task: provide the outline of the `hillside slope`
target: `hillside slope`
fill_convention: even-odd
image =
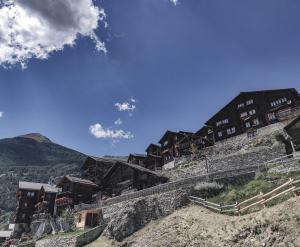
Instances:
[[[12,138],[1,139],[0,143],[0,217],[6,212],[15,210],[16,200],[15,194],[19,180],[38,182],[46,183],[58,177],[68,174],[77,176],[80,175],[80,167],[83,163],[86,157],[85,155],[73,150],[54,143],[48,138],[40,134],[34,133]],[[1,209],[5,211],[1,213]]]
[[[82,164],[83,160],[85,159],[85,155],[73,150],[60,145],[56,144],[52,142],[46,137],[40,134],[34,133],[25,135],[12,138],[6,138],[0,140],[0,167],[3,166],[48,166],[60,164],[73,164],[78,165]]]
[[[118,244],[111,242],[110,246],[151,247],[156,247],[163,246],[167,247],[200,246],[206,247],[213,246],[251,247],[266,246],[300,246],[300,196],[289,200],[279,205],[254,213],[240,217],[236,216],[230,216],[217,214],[197,205],[193,205],[183,208],[160,220],[154,221],[141,230],[135,233],[123,242]],[[101,244],[101,237],[97,242]],[[107,244],[107,239],[102,240]]]

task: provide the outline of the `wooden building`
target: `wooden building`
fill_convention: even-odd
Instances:
[[[56,204],[58,211],[59,211],[63,210],[61,209],[67,207],[72,207],[81,203],[92,203],[93,201],[93,195],[97,193],[99,191],[99,187],[93,182],[89,180],[70,176],[67,175],[62,178],[57,185],[61,190],[57,195]]]
[[[161,169],[161,168],[163,164],[161,154],[161,147],[158,145],[154,144],[150,144],[147,148],[146,150],[147,156],[145,161],[143,162],[146,164],[145,167],[151,170],[154,170]]]
[[[206,122],[206,126],[212,127],[214,134],[214,140],[218,141],[247,132],[252,129],[256,129],[279,121],[278,116],[287,111],[300,105],[300,97],[297,91],[292,88],[287,89],[269,90],[262,91],[242,92],[231,101],[211,118]]]
[[[293,144],[294,151],[300,151],[300,117],[298,117],[295,119],[285,127],[285,131],[287,132],[290,137]]]
[[[17,208],[16,212],[15,223],[25,223],[29,224],[31,220],[33,215],[37,212],[37,205],[42,198],[41,194],[48,195],[49,190],[54,191],[55,189],[56,188],[47,184],[19,181],[19,184],[17,192]],[[52,202],[47,205],[47,209],[49,212],[53,212],[54,208],[54,204],[53,204],[51,199],[49,200]],[[43,187],[44,194],[42,191],[41,193]]]
[[[38,202],[35,206],[35,213],[39,214],[40,213],[47,213],[53,216],[55,212],[55,202],[58,191],[58,188],[53,186],[47,185],[43,185],[41,188],[40,192],[39,190]]]
[[[200,149],[201,149],[214,145],[215,141],[214,136],[214,132],[212,127],[205,126],[200,129],[193,135],[192,142]]]
[[[145,167],[145,161],[147,157],[145,154],[130,154],[128,158],[127,163],[139,165]]]
[[[163,161],[164,164],[174,160],[175,157],[180,157],[181,155],[185,155],[189,153],[190,145],[193,135],[193,133],[189,132],[182,131],[176,132],[167,130],[159,142],[161,145],[161,154]]]
[[[98,226],[100,222],[101,216],[102,218],[102,213],[101,209],[97,208],[93,209],[89,209],[78,212],[78,216],[76,224],[76,228],[82,229],[94,227]]]
[[[148,169],[135,164],[131,164],[124,162],[117,161],[111,169],[107,173],[104,177],[102,190],[105,195],[112,196],[116,196],[126,192],[140,190],[154,186],[168,181],[169,179]]]
[[[112,166],[118,161],[122,161],[126,162],[128,158],[103,158],[91,156],[88,156],[86,160],[81,168],[82,176],[84,178],[90,180],[96,184],[100,187],[102,186],[103,179],[105,175]]]

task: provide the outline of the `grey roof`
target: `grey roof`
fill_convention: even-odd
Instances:
[[[45,192],[50,193],[58,193],[58,188],[56,186],[52,186],[47,184],[48,185],[43,185],[43,187],[45,191]]]
[[[71,182],[83,184],[93,186],[98,187],[98,185],[91,181],[86,179],[82,179],[80,178],[74,177],[67,175],[63,178],[63,179],[65,178],[69,180]]]
[[[41,189],[44,185],[45,187],[50,185],[46,184],[40,183],[29,182],[23,181],[19,181],[19,189],[28,190],[37,190],[37,191]]]
[[[11,231],[0,231],[0,238],[10,238],[13,232]]]

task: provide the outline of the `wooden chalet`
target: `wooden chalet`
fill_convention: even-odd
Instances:
[[[231,101],[210,119],[206,122],[206,126],[212,127],[214,132],[214,140],[218,141],[256,129],[279,121],[280,120],[279,116],[300,106],[300,96],[296,90],[292,88],[285,89],[271,90],[247,92],[242,92]]]
[[[54,191],[56,191],[55,187],[51,186],[47,184],[19,181],[17,193],[17,208],[16,212],[15,223],[23,223],[30,224],[32,217],[37,211],[37,204],[43,200],[45,201],[49,199],[49,203],[45,209],[49,212],[53,212],[54,206],[52,199],[52,195],[54,194],[56,195]],[[49,197],[49,193],[51,196]]]
[[[143,162],[146,164],[146,168],[150,169],[151,170],[155,170],[160,169],[163,164],[161,154],[161,147],[158,145],[154,144],[150,144],[147,148],[146,150],[147,156],[145,161]]]
[[[47,185],[43,185],[40,190],[38,198],[38,202],[35,206],[35,213],[39,214],[40,213],[46,213],[51,215],[52,216],[54,215],[55,211],[55,202],[58,191],[58,188],[53,186]]]
[[[145,154],[130,154],[128,158],[127,163],[139,165],[144,167],[145,165],[145,161],[147,157]]]
[[[192,142],[200,149],[201,149],[214,145],[215,142],[213,129],[212,127],[204,126],[195,133],[192,138]]]
[[[72,207],[81,203],[92,203],[93,201],[93,195],[97,193],[99,189],[98,185],[89,180],[70,176],[67,175],[62,178],[57,185],[61,190],[58,194],[57,196],[56,203],[57,208],[59,212],[64,208],[67,207]]]
[[[107,173],[104,177],[103,182],[103,192],[107,195],[111,196],[115,196],[134,190],[140,190],[154,186],[168,181],[169,179],[156,173],[155,172],[141,166],[124,162],[117,161],[111,169]]]
[[[300,151],[300,117],[298,117],[295,119],[285,127],[285,131],[287,132],[290,137],[293,144],[294,151]]]
[[[159,142],[161,145],[161,154],[163,161],[164,164],[174,160],[175,157],[179,157],[182,155],[188,154],[193,134],[193,133],[189,132],[179,131],[180,132],[175,132],[167,130]]]
[[[125,161],[126,163],[127,157],[126,159],[122,158],[103,158],[91,156],[88,156],[86,160],[81,168],[83,178],[90,180],[96,184],[100,187],[102,186],[103,179],[105,175],[112,166],[118,161]]]

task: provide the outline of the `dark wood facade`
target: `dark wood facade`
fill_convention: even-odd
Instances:
[[[92,203],[93,201],[93,195],[97,193],[99,189],[98,185],[89,180],[70,176],[64,176],[61,180],[56,186],[62,190],[57,194],[56,205],[59,208],[63,208],[68,206],[72,207],[81,203]]]
[[[84,178],[90,180],[96,184],[100,187],[102,187],[103,183],[103,179],[105,175],[112,166],[118,161],[125,161],[128,159],[104,158],[96,157],[92,156],[88,156],[86,160],[81,168],[82,176]]]
[[[106,195],[113,196],[119,195],[125,192],[132,190],[139,190],[155,186],[156,185],[167,182],[169,179],[141,166],[124,162],[117,161],[114,165],[108,172],[105,176],[103,181],[104,187],[103,185],[103,190]]]
[[[189,153],[190,145],[192,140],[193,134],[194,133],[181,131],[177,132],[167,130],[159,142],[161,145],[161,154],[163,161],[164,164],[174,160],[174,158],[179,157],[182,155],[185,155]]]
[[[20,181],[17,192],[17,208],[16,212],[15,223],[30,223],[33,215],[39,212],[37,207],[38,203],[42,201],[42,199],[49,199],[47,206],[44,209],[50,213],[54,213],[54,206],[53,199],[56,195],[56,188],[47,184],[36,183],[26,182]],[[49,191],[51,191],[51,197],[48,197]],[[43,198],[43,194],[47,196],[47,198]]]
[[[38,203],[36,204],[35,209],[35,213],[39,214],[40,213],[46,213],[51,215],[52,216],[54,215],[55,211],[55,202],[58,191],[58,188],[52,186],[44,185],[41,189],[39,193]]]
[[[145,161],[147,157],[147,156],[143,154],[130,154],[128,158],[127,163],[139,165],[145,167],[146,163],[145,165]]]
[[[150,144],[147,148],[146,150],[147,156],[146,161],[145,159],[146,168],[151,169],[149,170],[154,170],[161,169],[161,167],[163,164],[161,154],[161,147],[158,145],[154,144]]]
[[[298,106],[300,105],[300,97],[298,93],[295,89],[280,89],[278,90],[272,90],[249,92],[242,92],[210,119],[206,122],[206,126],[213,128],[215,141],[219,141],[228,138],[244,133],[252,129],[256,129],[279,121],[278,114]]]

